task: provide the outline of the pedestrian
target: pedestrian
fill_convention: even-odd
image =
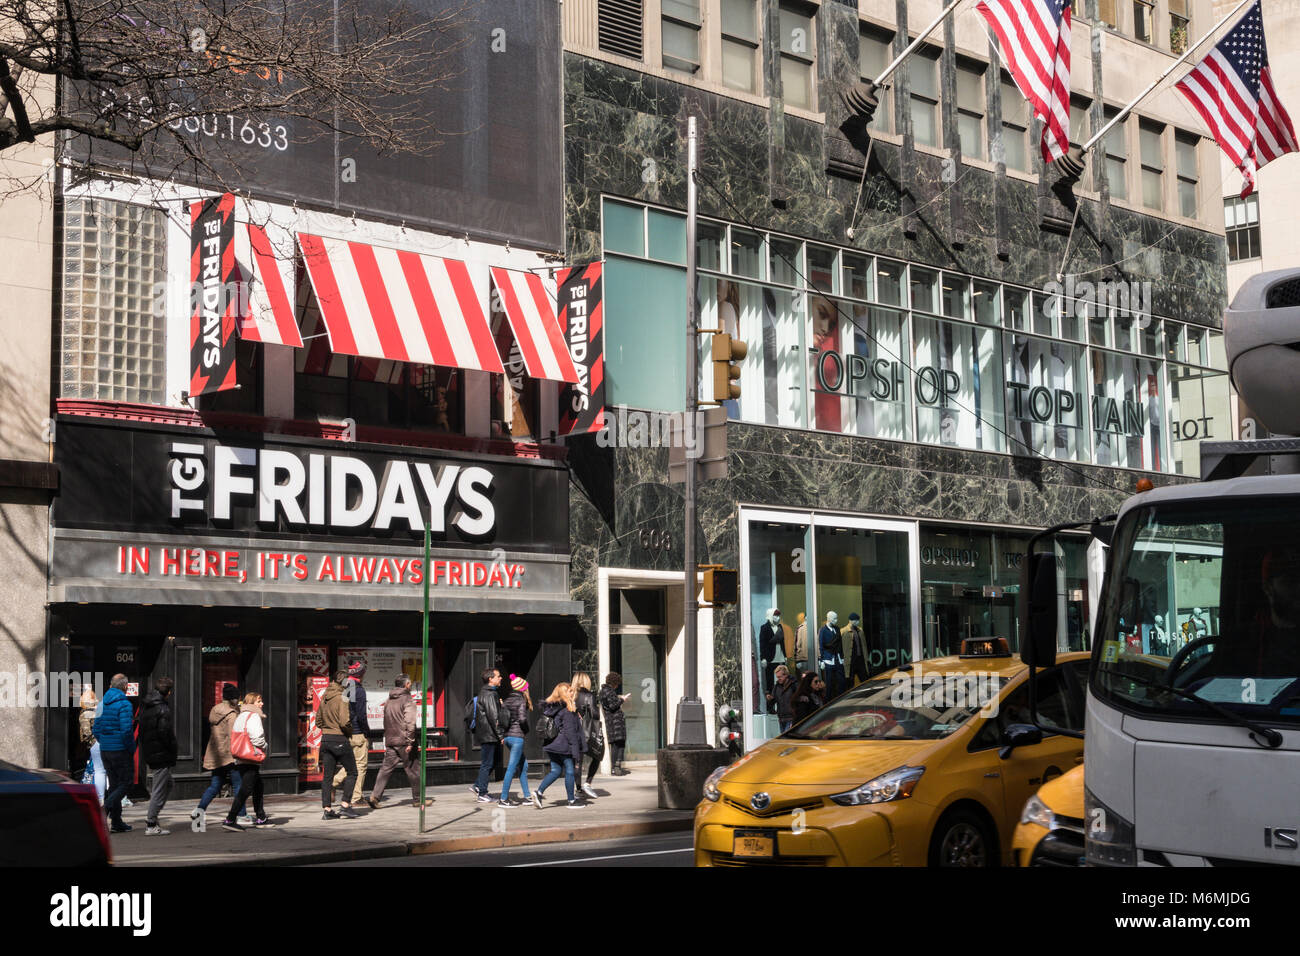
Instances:
[[[626,716],[622,711],[623,704],[631,697],[629,693],[618,694],[621,684],[621,675],[616,672],[610,672],[600,690],[599,699],[610,741],[612,762],[611,773],[617,776],[627,775],[631,773],[623,765],[627,737]]]
[[[322,767],[322,819],[355,818],[359,816],[352,807],[349,796],[353,791],[357,772],[354,753],[349,743],[352,733],[351,719],[344,688],[349,676],[348,671],[338,670],[326,688],[317,715],[317,726],[321,733],[320,756]],[[337,812],[332,807],[333,783],[338,765],[346,772],[339,794],[341,807]]]
[[[263,699],[259,692],[249,692],[244,696],[239,715],[231,726],[231,751],[237,765],[240,784],[222,828],[234,832],[243,832],[244,828],[239,825],[238,818],[250,798],[254,806],[253,828],[265,829],[273,826],[268,819],[263,804],[264,789],[260,769],[268,749],[268,741],[265,730],[265,716]],[[251,749],[243,750],[244,738]]]
[[[416,728],[418,709],[411,695],[411,679],[403,672],[394,679],[394,686],[385,702],[383,712],[385,756],[367,804],[377,810],[391,774],[400,767],[406,775],[412,790],[411,805],[418,806],[420,798],[420,779],[417,761]],[[433,800],[429,798],[425,805],[432,804]]]
[[[224,682],[221,693],[222,698],[211,710],[208,716],[210,732],[202,763],[203,768],[211,773],[210,783],[190,815],[193,821],[205,816],[207,807],[219,793],[223,783],[230,783],[233,800],[240,787],[239,769],[231,752],[231,734],[233,726],[240,712],[238,688],[233,684]]]
[[[541,800],[530,793],[528,781],[528,762],[524,754],[526,736],[529,730],[528,713],[533,709],[528,683],[524,678],[510,674],[510,690],[502,702],[502,708],[508,715],[509,723],[505,732],[504,745],[510,749],[499,802],[500,806],[509,808],[513,806],[510,802],[510,789],[517,772],[524,802],[531,802],[540,810]]]
[[[567,806],[572,809],[582,809],[586,805],[575,798],[575,766],[580,765],[583,749],[581,721],[577,713],[576,694],[570,683],[559,683],[544,703],[543,714],[556,724],[556,736],[542,748],[550,760],[550,768],[535,792],[538,799],[534,802],[540,805],[543,800],[545,789],[563,773],[568,801]]]
[[[365,661],[354,659],[348,664],[347,679],[344,688],[347,697],[350,722],[352,732],[349,741],[356,769],[355,789],[349,794],[341,793],[341,798],[350,798],[350,803],[354,805],[363,801],[364,782],[368,763],[369,746],[366,692],[362,682],[366,669]],[[333,785],[337,788],[343,783],[346,770],[342,765],[334,774]]]
[[[146,815],[146,835],[169,835],[170,831],[162,828],[159,822],[159,814],[165,805],[173,785],[172,772],[178,758],[178,746],[170,700],[175,681],[168,676],[155,679],[153,690],[146,696],[141,711],[139,733],[141,754],[151,772],[151,793]]]
[[[118,673],[110,679],[110,688],[105,694],[99,716],[93,722],[93,733],[100,746],[101,756],[106,770],[108,790],[104,806],[109,815],[111,832],[118,833],[130,831],[132,827],[124,822],[121,815],[123,799],[134,781],[135,772],[134,757],[135,746],[132,705],[125,692],[129,683],[125,674]]]
[[[476,781],[470,788],[481,803],[494,802],[489,793],[490,777],[501,749],[503,736],[508,724],[508,716],[501,710],[498,692],[502,679],[499,670],[486,667],[481,673],[481,685],[479,693],[471,702],[467,717],[475,740],[481,747],[481,765]]]
[[[87,749],[87,759],[83,776],[90,774],[102,808],[104,804],[107,788],[107,774],[102,758],[100,746],[94,735],[93,724],[99,705],[99,700],[93,687],[87,683],[80,700],[79,733],[81,742]]]
[[[590,676],[585,672],[578,671],[574,674],[570,684],[574,688],[577,710],[581,724],[584,750],[588,763],[586,777],[580,788],[589,799],[596,799],[598,795],[592,786],[592,782],[604,755],[605,739],[600,710],[593,692]],[[581,774],[581,760],[579,760],[577,773]]]
[[[778,665],[775,672],[775,680],[772,691],[767,695],[771,711],[777,715],[781,734],[790,729],[794,720],[794,699],[796,686],[789,674],[788,668],[784,665]]]
[[[796,724],[821,707],[824,703],[824,698],[818,688],[824,689],[824,683],[815,672],[806,672],[801,677],[793,697],[793,720]]]
[[[854,686],[870,677],[869,663],[870,656],[867,638],[862,628],[860,615],[855,611],[849,614],[849,623],[840,631],[844,657],[848,664],[848,686]]]

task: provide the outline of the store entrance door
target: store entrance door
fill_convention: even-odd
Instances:
[[[665,657],[664,597],[662,589],[621,589],[611,591],[610,667],[622,677],[621,693],[630,695],[623,705],[627,729],[626,760],[654,759],[657,751],[666,744],[665,731],[666,726],[664,665]]]

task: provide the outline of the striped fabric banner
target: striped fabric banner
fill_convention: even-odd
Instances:
[[[577,384],[579,377],[557,319],[552,283],[545,282],[541,276],[534,273],[492,267],[491,272],[492,281],[499,294],[529,374],[532,378]]]
[[[246,223],[248,255],[240,257],[251,265],[253,277],[250,287],[248,301],[248,315],[242,316],[237,328],[240,338],[250,341],[299,347],[304,345],[289,292],[293,285],[294,257],[285,262],[276,257],[264,229],[254,223]]]

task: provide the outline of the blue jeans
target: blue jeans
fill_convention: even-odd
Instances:
[[[475,788],[480,795],[486,795],[489,790],[490,777],[496,763],[501,744],[496,741],[481,743],[481,765],[475,784]]]
[[[105,803],[107,788],[107,772],[103,761],[99,744],[97,740],[90,750],[89,762],[92,769],[94,784],[102,807]]]
[[[528,761],[524,756],[525,740],[520,737],[506,737],[503,742],[510,749],[503,781],[500,800],[505,801],[509,799],[511,785],[518,771],[523,798],[527,800],[531,798],[527,779],[528,767]]]
[[[572,802],[575,798],[575,765],[574,760],[570,755],[561,757],[548,753],[547,755],[550,761],[550,770],[538,786],[537,791],[539,795],[543,794],[547,787],[563,773],[565,777],[565,784],[568,800]]]
[[[220,791],[221,784],[227,780],[232,784],[232,796],[237,795],[240,788],[240,774],[235,764],[230,764],[211,771],[211,780],[209,785],[198,802],[198,809],[205,810]]]

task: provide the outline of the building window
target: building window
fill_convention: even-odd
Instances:
[[[984,68],[979,65],[958,63],[957,68],[957,118],[962,157],[985,158],[984,131],[985,97]]]
[[[642,0],[599,0],[597,9],[598,31],[598,46],[601,51],[620,55],[640,60],[643,54],[643,9]]]
[[[1117,0],[1098,0],[1098,11],[1099,19],[1105,24],[1113,28],[1118,28],[1117,4]]]
[[[722,81],[724,85],[752,93],[757,93],[756,66],[759,43],[759,32],[757,24],[757,0],[722,0],[721,16],[722,32]]]
[[[661,0],[663,64],[666,68],[690,74],[698,73],[700,65],[699,43],[701,26],[699,0]]]
[[[1170,20],[1170,51],[1176,55],[1180,55],[1186,52],[1189,39],[1189,17],[1188,0],[1169,0]]]
[[[1080,146],[1087,140],[1090,134],[1090,126],[1089,113],[1090,105],[1088,101],[1080,98],[1072,97],[1070,107],[1070,124],[1069,137],[1072,146]]]
[[[1179,132],[1175,137],[1176,170],[1178,187],[1179,209],[1181,215],[1188,218],[1195,218],[1198,212],[1197,185],[1199,180],[1197,157],[1197,136]]]
[[[1105,137],[1106,173],[1111,199],[1128,199],[1127,178],[1127,163],[1128,153],[1126,127],[1127,119],[1115,125]],[[1118,109],[1106,108],[1105,117],[1107,124],[1119,113]]]
[[[1027,135],[1030,123],[1029,104],[1014,83],[1004,76],[1001,81],[1002,142],[1005,165],[1009,168],[1027,172],[1030,168],[1027,144]]]
[[[814,14],[812,10],[799,5],[782,3],[779,10],[781,71],[784,102],[789,105],[808,110],[816,110],[816,103],[814,83],[815,59]]]
[[[1133,0],[1134,36],[1139,41],[1151,43],[1153,36],[1153,27],[1154,5],[1144,0]]]
[[[908,74],[910,98],[910,113],[915,143],[936,147],[941,145],[939,114],[940,94],[939,71],[939,50],[923,48],[918,49],[908,62]]]
[[[892,38],[863,27],[859,40],[859,72],[862,80],[873,81],[893,59]],[[894,132],[894,113],[892,91],[892,81],[887,81],[886,86],[875,92],[880,102],[872,122],[873,127],[879,131],[890,133]]]
[[[63,239],[63,298],[59,395],[64,397],[164,405],[166,395],[165,369],[166,303],[160,290],[166,289],[166,217],[160,209],[106,200],[74,199],[67,202]]]
[[[1225,229],[1229,261],[1235,261],[1261,257],[1258,205],[1258,193],[1253,193],[1244,199],[1233,197],[1224,199],[1225,211]]]
[[[1164,158],[1163,153],[1163,127],[1140,122],[1140,150],[1143,206],[1151,209],[1164,210],[1163,184]]]

